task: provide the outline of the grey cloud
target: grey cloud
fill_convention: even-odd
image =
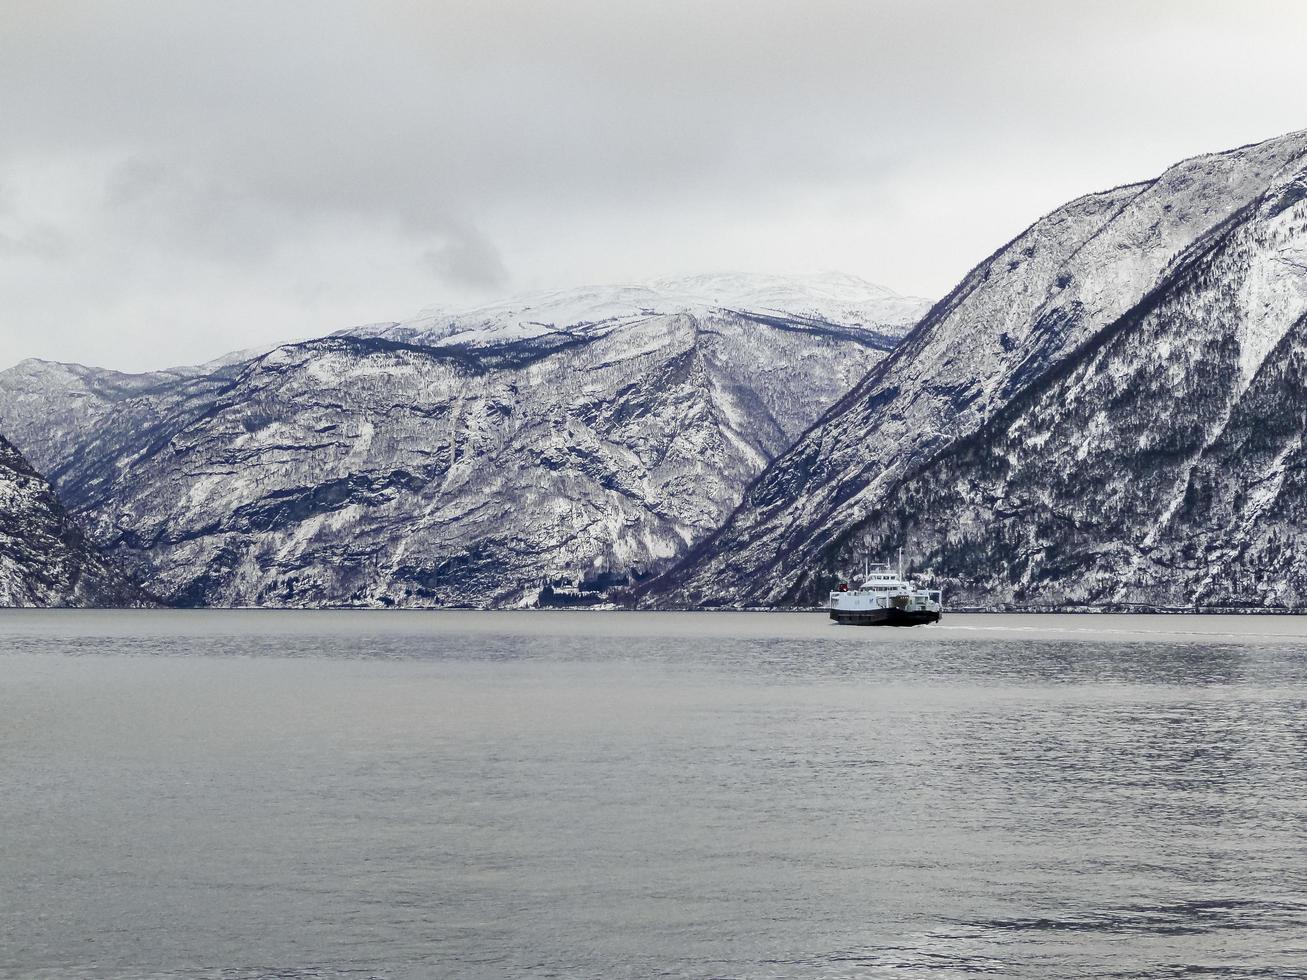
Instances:
[[[162,193],[169,183],[167,169],[161,162],[136,156],[124,161],[111,170],[105,182],[105,204],[110,207],[129,207],[148,202]]]
[[[421,256],[422,264],[434,273],[440,283],[481,289],[504,286],[510,278],[498,251],[487,241],[474,234],[466,233],[458,237],[442,242],[427,249]]]
[[[209,261],[240,266],[266,262],[273,253],[316,231],[314,219],[322,217],[322,207],[295,209],[288,200],[260,194],[258,189],[203,163],[170,164],[153,157],[137,155],[113,167],[105,177],[102,204],[104,218],[111,227],[130,227],[143,246],[179,249]]]
[[[0,309],[45,329],[0,336],[0,361],[31,353],[87,360],[108,356],[122,367],[214,356],[213,344],[256,344],[513,289],[724,268],[841,267],[908,292],[941,294],[975,261],[1044,211],[1081,192],[1151,175],[1177,158],[1302,128],[1298,41],[1307,25],[1307,7],[1268,0],[1235,5],[1207,0],[1136,2],[877,0],[555,0],[551,2],[356,0],[182,4],[145,0],[7,0],[0,40],[0,181],[11,207],[0,222],[10,254],[34,227],[52,230],[67,246],[39,276],[0,269]]]

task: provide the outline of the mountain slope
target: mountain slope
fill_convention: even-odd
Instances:
[[[1307,172],[1287,187],[1274,189],[1220,229],[1169,278],[1064,368],[1021,394],[990,423],[936,460],[827,553],[832,562],[852,546],[875,551],[907,543],[962,602],[1032,606],[1301,608],[1307,605],[1307,449]]]
[[[74,418],[62,393],[48,412],[30,387],[0,373],[0,418],[43,453],[64,494],[99,542],[137,570],[153,591],[179,604],[311,606],[326,603],[373,605],[524,604],[600,593],[669,564],[722,521],[750,480],[894,345],[904,326],[848,327],[796,316],[708,307],[691,312],[642,313],[537,330],[510,318],[493,333],[435,337],[381,326],[280,348],[218,374],[193,374],[134,387],[122,398],[86,381],[89,425],[43,437],[43,417]]]
[[[52,488],[7,440],[0,436],[0,606],[107,606],[143,604],[143,596],[129,584],[90,546],[82,532],[63,509]]]
[[[1153,181],[1080,198],[1049,215],[974,269],[918,326],[900,346],[751,486],[744,502],[725,527],[652,587],[648,601],[670,605],[718,602],[767,604],[817,601],[836,573],[899,539],[885,524],[918,475],[961,439],[974,434],[1017,398],[1210,250],[1213,237],[1229,234],[1228,222],[1244,222],[1262,201],[1294,201],[1307,153],[1307,133],[1298,133],[1257,145],[1182,162]],[[1258,315],[1250,313],[1245,330],[1254,337],[1275,335]],[[1240,289],[1241,274],[1227,268],[1221,289]],[[1062,440],[1093,439],[1096,432],[1064,431]],[[981,591],[992,597],[1003,592],[995,582]],[[947,519],[941,516],[937,534],[946,535]],[[1050,453],[1068,445],[1050,440]]]

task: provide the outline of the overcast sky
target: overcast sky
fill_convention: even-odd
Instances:
[[[410,315],[423,306],[494,299],[525,290],[706,271],[849,271],[906,293],[938,297],[975,263],[1046,211],[1081,193],[1152,176],[1177,159],[1307,128],[1303,56],[1307,5],[1295,1],[968,2],[788,0],[541,0],[252,2],[0,0],[0,368],[30,355],[134,370],[198,361],[236,349]]]

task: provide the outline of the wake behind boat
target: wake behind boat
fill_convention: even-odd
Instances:
[[[838,624],[863,625],[912,626],[938,622],[942,613],[941,591],[918,589],[900,572],[891,571],[886,564],[869,565],[861,585],[851,590],[846,582],[830,593],[829,616]]]

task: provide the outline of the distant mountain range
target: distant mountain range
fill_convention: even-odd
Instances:
[[[645,601],[661,605],[814,603],[863,560],[904,551],[957,601],[996,607],[1301,607],[1307,603],[1307,550],[1303,549],[1305,380],[1303,360],[1307,309],[1307,132],[1185,161],[1153,180],[1079,198],[1049,215],[973,269],[894,351],[754,482],[728,523],[646,591]]]
[[[426,314],[406,323],[375,325],[204,366],[137,375],[31,360],[0,374],[0,425],[51,478],[99,547],[165,601],[185,605],[523,605],[591,600],[663,569],[726,518],[748,481],[889,351],[930,305],[849,277],[715,277],[554,293],[461,313]]]
[[[812,605],[865,561],[905,552],[912,567],[946,590],[946,604],[1019,609],[1115,608],[1302,609],[1307,606],[1307,450],[1307,131],[1178,163],[1156,179],[1078,198],[1048,215],[979,264],[935,306],[850,277],[709,276],[539,294],[469,310],[440,310],[183,369],[136,375],[31,360],[0,374],[0,429],[57,488],[68,511],[7,443],[8,488],[0,497],[0,602],[95,602],[121,595],[123,573],[165,601],[183,605],[525,606],[618,600],[659,607]]]

